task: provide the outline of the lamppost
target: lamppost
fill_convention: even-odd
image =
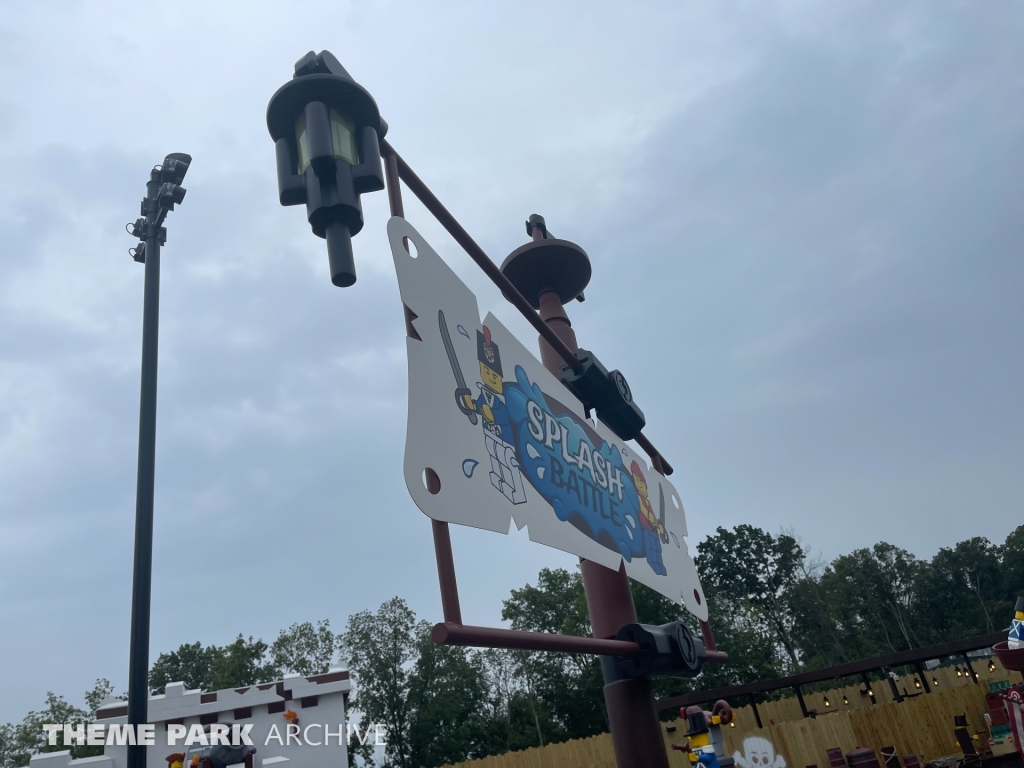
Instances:
[[[147,722],[149,653],[156,420],[160,262],[160,248],[166,241],[166,229],[163,224],[167,214],[183,201],[186,190],[180,186],[191,163],[191,156],[183,153],[173,153],[166,156],[162,164],[152,169],[147,186],[147,193],[141,204],[141,215],[129,232],[140,239],[140,244],[130,251],[135,261],[145,264],[138,464],[130,645],[128,704],[128,723],[135,727]],[[128,768],[146,768],[146,746],[131,744],[128,748]]]
[[[591,352],[580,349],[564,305],[581,297],[591,277],[591,264],[585,252],[577,244],[555,238],[548,232],[543,216],[531,215],[525,226],[532,241],[512,252],[502,264],[501,271],[562,340],[583,363],[576,372],[568,367],[544,337],[538,338],[542,361],[546,368],[576,393],[587,407],[594,407],[599,418],[624,439],[634,439],[646,424],[643,413],[633,401],[630,389],[620,371],[608,372]],[[651,767],[668,766],[648,668],[632,670],[633,661],[602,654],[601,661],[605,702],[618,765]],[[594,638],[639,639],[622,633],[639,627],[628,579],[623,568],[616,571],[581,558],[581,571],[589,618]],[[653,656],[655,662],[669,658]]]
[[[358,195],[381,188],[381,150],[387,161],[387,187],[392,216],[405,218],[399,179],[406,185],[540,334],[542,363],[622,440],[634,440],[650,456],[655,472],[670,476],[672,467],[642,432],[646,422],[622,373],[605,369],[593,353],[578,348],[563,304],[582,296],[591,274],[589,259],[578,245],[551,237],[541,216],[531,216],[526,228],[534,240],[513,252],[499,269],[383,137],[387,128],[369,94],[357,85],[328,51],[315,55],[312,51],[296,64],[294,79],[273,94],[266,119],[276,146],[280,201],[285,206],[305,202],[314,233],[327,239],[333,284],[347,287],[355,281],[350,239],[363,225]],[[448,523],[430,514],[445,623],[434,625],[431,638],[438,644],[600,654],[608,713],[619,768],[667,768],[667,759],[652,692],[651,676],[696,676],[705,661],[722,663],[729,657],[716,649],[709,625],[701,621],[703,641],[693,637],[680,621],[656,627],[638,623],[624,566],[614,571],[588,559],[581,564],[593,638],[463,625]],[[417,314],[405,305],[406,331],[411,338],[422,340],[413,323]],[[427,492],[437,494],[441,484],[425,475]]]
[[[379,143],[388,131],[374,100],[364,88],[357,84],[328,50],[317,54],[311,51],[296,63],[294,77],[273,95],[267,109],[267,125],[275,142],[280,203],[285,206],[306,203],[308,220],[315,235],[326,239],[332,284],[341,287],[351,286],[357,280],[350,239],[364,227],[360,198],[361,193],[383,190],[384,180]]]

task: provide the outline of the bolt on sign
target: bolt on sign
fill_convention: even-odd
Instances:
[[[530,539],[617,570],[624,560],[627,575],[682,605],[701,620],[707,620],[706,600],[685,541],[687,530],[682,502],[671,482],[650,467],[642,457],[601,422],[586,418],[582,403],[490,313],[481,321],[476,297],[406,220],[395,216],[388,222],[388,233],[410,329],[407,341],[409,372],[409,401],[404,473],[409,492],[419,509],[433,519],[508,534],[513,519],[518,529],[527,528]],[[406,238],[413,243],[413,256],[402,242]]]

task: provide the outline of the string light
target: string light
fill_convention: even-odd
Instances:
[[[956,673],[957,677],[962,677],[963,673],[958,664],[955,668]]]
[[[916,688],[920,689],[922,686],[919,678],[915,677],[914,681],[915,687]]]
[[[825,695],[824,698],[824,703],[825,707],[829,707],[831,706],[830,701],[827,695]]]
[[[849,700],[844,689],[843,697],[843,701],[844,705],[849,705]]]
[[[938,681],[936,676],[933,676],[933,678],[932,682],[933,686],[938,687],[939,685],[939,681]]]

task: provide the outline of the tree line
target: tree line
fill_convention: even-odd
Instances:
[[[1001,545],[978,536],[941,549],[928,561],[884,541],[825,562],[814,559],[792,533],[772,534],[748,524],[721,528],[697,545],[696,557],[718,645],[731,655],[728,665],[710,666],[695,680],[661,679],[654,682],[658,697],[782,676],[790,673],[993,632],[1008,625],[1016,596],[1024,593],[1024,525],[1016,528]],[[325,672],[336,658],[348,666],[355,686],[349,712],[362,726],[381,722],[389,728],[383,764],[395,768],[433,766],[600,733],[608,730],[599,662],[595,657],[437,646],[430,640],[430,627],[397,596],[375,609],[352,614],[342,632],[335,635],[328,621],[296,624],[280,632],[273,644],[241,636],[226,646],[187,644],[159,656],[150,673],[150,688],[159,694],[173,680],[205,691],[268,682],[291,672],[307,675]],[[586,635],[590,630],[580,572],[544,568],[535,582],[514,590],[503,603],[502,617],[513,629]],[[49,694],[46,710],[31,713],[21,725],[0,725],[0,768],[24,766],[32,752],[60,749],[42,744],[41,722],[85,722],[113,689],[102,679],[86,697],[86,709],[73,708],[62,697]],[[631,584],[639,622],[658,625],[682,618],[698,631],[695,620],[667,599],[643,585]],[[373,762],[373,752],[355,747],[349,759]],[[101,748],[74,747],[76,757]]]

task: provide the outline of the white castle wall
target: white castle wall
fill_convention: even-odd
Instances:
[[[181,739],[176,746],[167,746],[167,726],[176,722],[188,728],[194,724],[254,725],[249,734],[256,750],[254,768],[317,768],[347,765],[347,747],[334,734],[345,730],[345,705],[351,686],[348,672],[334,667],[328,673],[307,677],[292,675],[273,683],[209,692],[185,689],[184,683],[169,683],[164,694],[149,696],[148,722],[155,725],[155,746],[147,747],[147,768],[168,768],[167,755],[187,751]],[[102,757],[71,760],[69,752],[45,753],[31,757],[30,768],[127,768],[127,746],[106,746]],[[328,725],[332,734],[329,745],[308,746],[303,734],[303,744],[279,744],[276,738],[265,744],[274,724],[285,742],[289,721],[284,715],[290,711],[297,715],[297,725],[310,740],[324,742],[324,728]],[[103,705],[97,713],[96,723],[127,723],[127,704],[121,700]]]

